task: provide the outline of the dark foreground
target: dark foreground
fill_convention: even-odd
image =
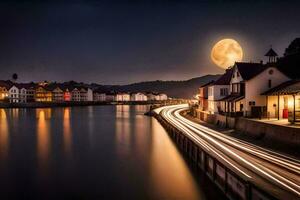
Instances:
[[[196,176],[194,171],[188,166],[164,130],[156,120],[142,114],[147,110],[147,106],[137,106],[120,105],[116,106],[105,106],[41,109],[0,109],[0,199],[132,199],[225,199],[218,189],[204,176]]]

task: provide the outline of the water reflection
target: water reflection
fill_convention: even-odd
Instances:
[[[70,115],[70,108],[64,108],[63,112],[63,137],[64,151],[66,156],[67,156],[71,153],[72,143],[72,133],[71,128]]]
[[[8,124],[6,110],[4,109],[0,109],[0,153],[1,157],[5,158],[7,156],[9,145],[8,128]]]
[[[49,128],[49,123],[47,120],[47,119],[51,119],[51,109],[36,109],[36,115],[38,120],[37,125],[37,152],[38,160],[40,167],[45,168],[47,165],[49,157],[50,147],[50,137],[49,132],[50,126]]]
[[[129,119],[130,113],[130,107],[127,105],[117,105],[116,108],[116,122],[115,120],[116,126],[116,141],[118,145],[116,146],[117,148],[117,153],[121,155],[127,154],[130,153],[131,145],[131,137],[130,130],[131,132],[130,121],[130,117]]]
[[[180,154],[174,145],[165,133],[164,129],[160,126],[156,120],[151,119],[152,131],[152,144],[150,160],[150,171],[151,177],[150,182],[153,187],[153,191],[157,191],[155,195],[156,195],[156,199],[190,199],[188,200],[196,199],[200,199],[197,191],[196,184],[188,168]]]

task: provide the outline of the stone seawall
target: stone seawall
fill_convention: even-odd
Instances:
[[[235,124],[235,129],[241,132],[247,133],[248,134],[259,139],[263,139],[289,145],[300,145],[300,128],[296,128],[290,127],[271,124],[265,123],[244,118],[237,118],[237,120]]]
[[[291,127],[265,123],[264,122],[256,121],[251,119],[240,117],[234,118],[236,117],[230,117],[218,114],[211,114],[204,112],[198,112],[194,117],[211,124],[214,124],[221,127],[226,128],[234,129],[238,131],[248,135],[254,138],[262,140],[267,140],[270,142],[274,142],[279,143],[283,145],[300,145],[300,128]]]

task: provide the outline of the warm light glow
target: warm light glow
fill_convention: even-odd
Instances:
[[[63,120],[63,133],[64,149],[66,154],[69,154],[71,152],[72,142],[72,133],[71,129],[70,114],[70,108],[66,108],[64,109]]]
[[[221,40],[215,44],[211,52],[211,58],[214,63],[220,67],[224,69],[226,69],[231,66],[234,65],[235,62],[238,62],[242,60],[243,56],[243,51],[241,47],[238,42],[232,39],[224,39],[222,40]]]
[[[47,165],[49,157],[50,149],[50,144],[49,125],[49,121],[48,123],[47,119],[51,118],[51,109],[37,109],[36,111],[36,115],[38,119],[37,124],[37,154],[39,162],[40,168],[41,166],[41,171],[43,172],[47,171]]]
[[[6,112],[4,109],[0,109],[0,156],[2,157],[6,157],[8,152],[9,142],[8,128],[8,124]]]
[[[288,107],[291,111],[292,110],[294,109],[294,102],[293,98],[288,98]]]

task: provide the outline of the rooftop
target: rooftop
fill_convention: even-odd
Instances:
[[[218,79],[212,84],[214,85],[228,85],[230,84],[231,76],[232,78],[233,68],[230,68],[226,70],[225,74],[224,74]]]
[[[275,57],[279,55],[271,48],[270,49],[265,55],[265,56],[270,57]]]
[[[285,82],[261,94],[264,95],[270,95],[268,96],[277,95],[283,95],[296,94],[300,94],[300,80],[292,80]]]
[[[251,79],[263,71],[269,66],[265,65],[261,64],[263,63],[254,63],[240,62],[236,62],[235,65],[237,67],[240,74],[244,80],[249,80]]]

